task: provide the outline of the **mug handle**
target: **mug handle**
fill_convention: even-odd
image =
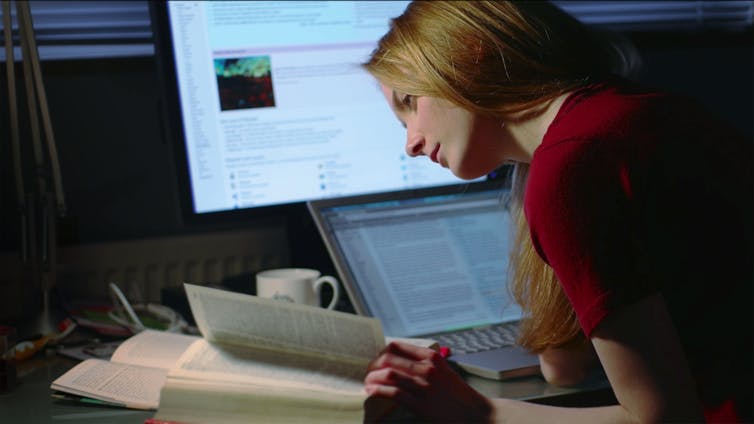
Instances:
[[[340,293],[338,281],[334,277],[330,276],[322,276],[317,279],[314,283],[313,287],[316,294],[319,298],[320,295],[322,284],[328,283],[333,289],[332,299],[326,309],[333,310],[340,297]]]

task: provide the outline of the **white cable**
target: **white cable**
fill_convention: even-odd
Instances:
[[[136,314],[131,305],[124,295],[115,283],[110,282],[109,286],[115,298],[123,307],[133,322],[133,324],[139,332],[146,328]]]
[[[109,284],[113,298],[113,302],[116,307],[121,305],[126,312],[131,321],[112,311],[107,315],[115,322],[137,333],[147,328],[138,317],[136,310],[145,311],[165,321],[167,328],[163,331],[170,332],[179,332],[188,324],[179,313],[168,307],[163,305],[155,304],[140,305],[136,304],[132,305],[127,299],[116,283],[112,282]]]

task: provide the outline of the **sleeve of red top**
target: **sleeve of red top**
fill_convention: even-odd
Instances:
[[[631,218],[632,210],[629,165],[624,161],[627,156],[615,151],[619,147],[607,140],[568,139],[540,150],[530,169],[525,201],[525,211],[530,227],[533,245],[541,257],[552,267],[573,307],[584,332],[588,338],[596,326],[613,310],[649,294],[636,271],[636,258],[637,244]]]

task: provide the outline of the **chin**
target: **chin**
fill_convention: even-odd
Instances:
[[[456,162],[457,163],[450,162],[448,165],[452,173],[457,177],[466,180],[471,180],[485,176],[499,167],[502,163],[502,161],[498,161],[496,157],[491,156],[489,157],[476,157],[476,160],[472,160],[475,158],[467,158],[471,160],[465,160],[460,163]]]
[[[492,170],[488,171],[475,170],[459,169],[451,168],[451,172],[457,177],[464,180],[472,180],[481,177],[485,176]]]

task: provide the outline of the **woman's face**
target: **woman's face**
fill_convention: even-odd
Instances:
[[[495,169],[506,159],[504,150],[502,121],[496,119],[479,116],[439,98],[411,96],[396,92],[390,88],[381,84],[382,92],[397,117],[407,130],[406,153],[411,156],[427,155],[432,161],[451,170],[453,174],[462,179],[471,179],[483,176]]]

